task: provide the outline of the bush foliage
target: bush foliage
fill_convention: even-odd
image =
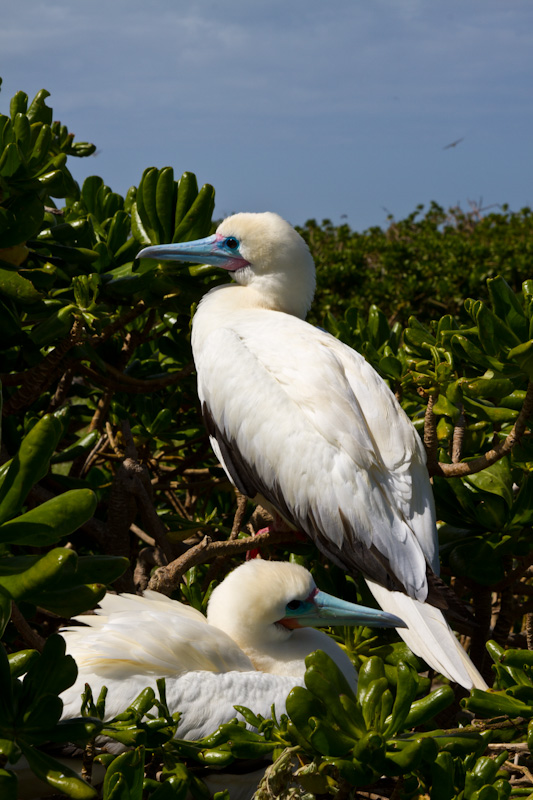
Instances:
[[[321,312],[330,311],[337,316],[344,314],[349,307],[365,310],[376,301],[391,323],[398,321],[405,324],[413,313],[422,322],[438,319],[445,312],[464,318],[463,307],[464,298],[472,296],[487,301],[486,280],[498,276],[502,276],[515,292],[520,292],[522,281],[530,276],[533,257],[533,214],[528,207],[515,214],[504,205],[499,211],[484,214],[474,205],[467,213],[457,207],[446,210],[433,202],[426,211],[421,205],[405,219],[396,221],[390,216],[388,228],[373,227],[361,233],[352,231],[347,224],[336,228],[327,219],[320,226],[313,220],[308,221],[300,231],[312,249],[317,267],[318,288],[317,293],[318,306],[313,312],[318,322]]]
[[[361,672],[357,698],[321,652],[310,657],[305,686],[290,693],[286,716],[264,720],[243,706],[242,713],[255,732],[234,721],[199,743],[179,741],[179,719],[166,706],[164,691],[147,690],[119,719],[103,723],[103,700],[86,695],[80,719],[62,723],[60,693],[75,680],[76,668],[55,632],[69,617],[94,607],[109,588],[135,592],[165,577],[164,567],[181,559],[172,576],[172,595],[204,611],[211,589],[249,548],[253,508],[240,502],[212,454],[200,420],[189,342],[191,312],[205,290],[221,279],[211,270],[135,259],[145,244],[196,239],[211,232],[215,190],[187,171],[176,181],[173,168],[148,168],[123,198],[93,175],[79,187],[69,172],[67,160],[92,154],[94,145],[75,142],[65,125],[53,121],[44,89],[30,102],[22,91],[12,99],[8,114],[0,114],[0,317],[3,397],[2,462],[0,469],[0,626],[3,644],[0,661],[0,786],[2,799],[17,797],[17,778],[8,767],[24,755],[35,773],[68,797],[94,797],[96,792],[39,748],[46,743],[74,742],[89,748],[100,730],[133,748],[120,756],[103,756],[108,769],[103,791],[105,798],[205,796],[201,770],[268,755],[273,761],[257,796],[282,795],[291,782],[296,795],[347,794],[356,787],[387,796],[497,800],[532,792],[527,762],[510,765],[507,751],[521,753],[532,736],[533,709],[530,565],[533,561],[533,443],[529,426],[533,411],[533,281],[530,264],[532,216],[529,209],[483,214],[418,208],[409,218],[358,234],[347,228],[309,222],[302,229],[318,265],[318,290],[312,318],[364,354],[394,390],[425,441],[440,523],[440,549],[444,577],[474,610],[477,623],[469,648],[473,659],[495,685],[491,692],[472,691],[459,718],[454,691],[444,684],[432,691],[423,666],[392,633],[333,631]],[[312,570],[319,585],[349,599],[357,593],[354,583],[316,553],[311,544],[277,545],[275,557],[296,559]],[[155,768],[142,780],[146,761],[165,764],[157,781]],[[207,534],[213,542],[199,554],[198,545]]]

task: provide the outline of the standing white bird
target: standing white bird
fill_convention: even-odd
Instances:
[[[229,478],[241,492],[275,510],[289,525],[308,534],[330,559],[347,570],[360,569],[379,604],[386,610],[399,611],[408,627],[400,632],[409,647],[437,671],[467,688],[487,686],[459,643],[436,605],[447,607],[436,587],[439,567],[435,510],[423,446],[416,430],[383,380],[361,355],[327,333],[304,322],[315,290],[315,266],[307,245],[291,225],[274,213],[241,213],[225,219],[213,235],[201,240],[144,248],[137,257],[211,264],[230,271],[236,283],[215,287],[204,296],[193,319],[192,344],[198,379],[198,392],[211,443]]]
[[[82,693],[87,682],[96,696],[107,685],[106,720],[123,711],[147,685],[155,689],[157,678],[166,677],[166,696],[170,711],[181,711],[178,737],[189,739],[201,738],[236,716],[234,704],[244,704],[267,718],[273,702],[280,713],[284,712],[286,696],[295,685],[303,685],[306,656],[318,649],[327,652],[337,664],[355,691],[357,676],[349,657],[327,634],[309,628],[332,625],[365,625],[391,627],[404,624],[398,617],[341,600],[318,590],[310,573],[297,564],[256,559],[238,567],[212,592],[206,618],[199,611],[152,591],[147,591],[144,596],[107,594],[94,615],[74,618],[89,626],[63,629],[67,652],[74,657],[78,667],[77,682],[61,695],[64,705],[63,717],[79,716]]]

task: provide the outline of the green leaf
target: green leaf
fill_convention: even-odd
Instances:
[[[43,89],[36,94],[27,111],[27,115],[30,122],[31,123],[41,122],[47,125],[51,125],[53,117],[53,110],[47,106],[45,102],[46,98],[50,96],[50,94],[47,90]]]
[[[64,793],[73,800],[92,800],[97,797],[97,791],[79,777],[73,770],[33,747],[21,744],[21,748],[28,761],[30,767],[37,776],[59,792]]]
[[[0,261],[0,293],[14,300],[26,303],[34,303],[41,299],[42,295],[35,288],[31,282],[22,276],[16,271],[8,267],[7,262]]]
[[[0,157],[0,176],[7,178],[12,178],[23,165],[23,158],[18,143],[12,142],[7,145]]]
[[[487,279],[487,286],[494,312],[498,317],[504,321],[509,329],[515,333],[519,340],[527,338],[528,334],[528,324],[521,303],[506,281],[500,276]]]
[[[455,695],[453,689],[449,686],[441,686],[426,696],[413,702],[406,718],[405,723],[405,728],[412,728],[427,724],[436,716],[452,704],[455,700]]]
[[[509,458],[505,457],[488,467],[475,474],[469,475],[464,478],[465,482],[485,492],[495,494],[503,498],[507,504],[508,508],[512,507],[514,500],[513,487],[513,480],[510,467]]]
[[[59,721],[63,708],[63,704],[61,700],[58,696],[49,694],[40,694],[42,695],[32,697],[28,708],[25,712],[21,721],[17,721],[17,731],[19,736],[23,736],[26,743],[35,744],[40,744],[48,739],[47,729],[55,726]]]
[[[12,98],[10,102],[10,114],[13,120],[18,113],[26,113],[27,107],[28,98],[27,94],[22,91],[18,91]]]
[[[4,588],[0,586],[0,637],[2,636],[9,621],[11,616],[11,598]]]
[[[66,645],[64,640],[59,634],[54,634],[47,639],[39,659],[32,662],[23,681],[23,698],[28,701],[31,697],[32,704],[37,703],[43,699],[45,695],[58,695],[74,684],[78,671],[74,659],[69,655],[65,654]]]
[[[18,780],[15,772],[1,768],[0,769],[0,797],[4,800],[17,800],[18,794]]]
[[[29,562],[19,561],[12,572],[10,565],[16,559],[7,559],[0,561],[0,584],[12,597],[16,601],[39,595],[47,586],[57,584],[61,577],[74,573],[77,562],[77,555],[72,549],[62,548],[55,548],[40,557],[18,557],[22,558],[29,558]]]
[[[294,687],[287,697],[286,706],[287,713],[300,734],[300,735],[309,740],[313,733],[314,727],[310,722],[311,718],[327,718],[327,713],[325,705],[309,691],[301,687]]]
[[[0,685],[3,689],[0,692],[0,737],[6,736],[6,727],[11,727],[14,722],[16,712],[15,705],[15,699],[13,691],[13,683],[8,658],[4,646],[0,643]]]
[[[26,598],[31,602],[33,602],[60,616],[71,617],[95,607],[105,595],[106,589],[104,585],[100,583],[85,585],[77,585],[67,588],[61,588],[54,591],[46,589],[38,594],[31,594]]]
[[[20,510],[30,489],[47,474],[50,459],[63,432],[61,422],[53,415],[47,414],[38,421],[24,438],[17,454],[12,460],[8,471],[0,488],[0,522],[2,523],[16,515]]]
[[[172,238],[173,243],[181,240],[177,236],[181,234],[181,223],[192,205],[198,194],[198,188],[196,176],[190,172],[185,172],[181,177],[178,184],[178,192],[176,204],[174,224],[174,234]]]
[[[43,546],[56,543],[60,539],[69,535],[90,519],[93,515],[97,504],[96,495],[89,489],[76,489],[53,498],[8,522],[0,525],[0,542],[12,542],[21,545]]]
[[[449,400],[446,395],[440,393],[437,399],[433,406],[433,412],[437,415],[445,415],[451,418],[455,423],[460,415],[460,409]]]
[[[375,348],[378,349],[389,339],[390,333],[390,329],[386,317],[380,309],[375,305],[371,305],[368,315],[368,333],[370,341]]]
[[[27,649],[10,654],[8,658],[9,660],[9,665],[12,677],[15,678],[22,676],[27,672],[32,662],[38,659],[41,656],[37,650]]]
[[[144,749],[142,746],[132,750],[128,751],[117,756],[107,770],[103,785],[104,797],[110,800],[136,800],[142,796],[142,791],[144,775]]]
[[[39,230],[44,216],[44,206],[42,200],[33,192],[15,197],[8,205],[6,209],[0,208],[0,211],[8,211],[10,216],[9,220],[0,234],[0,248],[4,248],[25,243],[29,239],[35,237]],[[26,300],[26,302],[34,302],[34,300]],[[0,224],[3,222],[0,217]]]
[[[507,357],[518,364],[521,370],[526,373],[530,381],[533,381],[533,339],[530,340],[519,345],[510,350]]]
[[[506,715],[512,718],[519,717],[524,717],[528,719],[533,718],[533,705],[526,704],[519,700],[498,692],[487,692],[477,689],[473,689],[469,698],[466,698],[462,703],[466,708],[483,717],[493,717],[501,715]]]
[[[156,207],[161,233],[161,242],[166,243],[171,242],[174,226],[175,197],[177,192],[177,185],[174,181],[174,175],[172,167],[165,167],[159,171],[156,190]]]

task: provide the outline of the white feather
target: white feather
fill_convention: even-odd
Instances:
[[[436,671],[449,679],[466,687],[473,686],[483,689],[487,688],[486,683],[455,636],[440,610],[427,603],[422,603],[399,592],[391,592],[372,581],[366,580],[370,590],[383,610],[395,613],[402,618],[408,627],[400,632],[408,647]]]
[[[230,323],[225,323],[226,299],[232,307],[230,293],[215,292],[207,294],[194,318],[193,341],[200,400],[206,403],[218,426],[233,442],[244,460],[267,486],[279,485],[288,506],[297,518],[304,518],[310,510],[322,523],[329,539],[340,547],[346,534],[339,510],[343,512],[355,533],[369,546],[373,544],[390,560],[407,590],[423,600],[426,596],[425,558],[436,565],[432,492],[415,492],[416,485],[426,483],[425,458],[418,435],[391,392],[363,357],[325,332],[289,315],[264,309],[232,310]],[[202,330],[222,318],[223,324],[204,338]]]
[[[425,464],[425,453],[416,431],[389,388],[363,357],[325,332],[304,323],[315,288],[315,267],[308,247],[290,224],[274,214],[242,213],[225,219],[212,237],[200,241],[149,247],[138,255],[213,264],[231,271],[237,285],[218,286],[203,298],[193,320],[192,345],[198,376],[198,389],[213,447],[228,475],[242,492],[263,501],[294,527],[307,532],[330,559],[347,569],[360,568],[364,575],[389,587],[403,588],[409,597],[422,602],[428,597],[427,565],[438,575],[438,543],[432,490]],[[461,670],[451,677],[467,687],[485,685],[473,669],[474,681]],[[456,650],[457,643],[450,629],[444,628],[443,649]],[[406,634],[412,642],[425,639],[424,629]]]
[[[351,566],[350,548],[374,547],[388,560],[389,566],[412,599],[423,602],[427,596],[426,563],[438,575],[439,569],[435,510],[423,447],[414,427],[385,383],[362,356],[325,332],[303,322],[314,288],[314,265],[306,244],[295,236],[291,225],[271,214],[238,214],[223,221],[216,234],[223,252],[225,237],[233,237],[246,266],[233,273],[239,286],[227,285],[211,290],[201,302],[193,320],[192,346],[198,375],[198,393],[219,432],[231,446],[225,449],[214,433],[212,445],[231,479],[237,479],[241,463],[257,478],[258,491],[288,522],[312,534],[318,546],[340,566]],[[458,643],[440,613],[406,602],[409,630],[398,631],[426,661],[466,687],[486,685],[466,655],[457,654]],[[439,648],[432,649],[430,633],[440,637]],[[237,453],[239,463],[231,465],[231,447]],[[385,606],[388,610],[398,597],[394,592]]]
[[[78,668],[77,682],[62,694],[64,717],[78,716],[85,684],[89,684],[96,700],[103,686],[107,686],[106,719],[110,719],[125,709],[146,686],[156,689],[157,678],[166,678],[166,695],[170,710],[181,712],[178,737],[197,739],[236,716],[235,704],[246,705],[267,718],[274,703],[279,713],[284,712],[286,696],[295,685],[303,685],[306,655],[318,649],[328,652],[356,691],[357,675],[348,657],[335,642],[322,632],[306,628],[289,629],[277,623],[285,616],[287,602],[293,599],[306,600],[316,588],[310,573],[298,564],[257,560],[240,565],[213,591],[208,608],[208,619],[190,607],[151,591],[142,596],[106,594],[94,615],[83,615],[75,619],[86,624],[62,630],[67,652],[75,658]]]

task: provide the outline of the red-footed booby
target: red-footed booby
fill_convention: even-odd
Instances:
[[[69,654],[74,657],[79,671],[76,683],[61,695],[64,705],[63,717],[79,716],[82,693],[87,682],[96,696],[107,685],[106,720],[122,712],[147,685],[155,688],[158,677],[166,678],[166,695],[170,710],[181,712],[178,737],[190,739],[201,738],[236,716],[234,704],[244,704],[267,718],[274,702],[279,713],[284,712],[286,696],[295,685],[303,685],[306,656],[318,649],[328,652],[356,691],[357,676],[349,657],[327,634],[313,629],[318,626],[341,625],[401,626],[403,621],[396,616],[341,600],[318,590],[310,573],[298,564],[255,559],[236,568],[213,591],[208,604],[207,619],[197,610],[152,591],[145,592],[144,596],[106,594],[94,615],[74,618],[89,626],[68,628],[62,631]]]
[[[230,272],[235,282],[214,288],[202,298],[193,320],[192,344],[203,414],[214,450],[232,483],[244,494],[278,513],[290,526],[309,535],[328,558],[345,569],[361,571],[378,603],[386,610],[397,611],[409,627],[399,632],[411,649],[437,671],[465,687],[487,687],[435,604],[444,607],[436,577],[439,573],[438,546],[433,495],[427,471],[425,453],[418,434],[387,385],[362,356],[326,332],[304,322],[315,290],[315,266],[307,245],[291,225],[275,213],[239,213],[224,220],[213,235],[201,240],[143,248],[138,257],[216,265]]]

